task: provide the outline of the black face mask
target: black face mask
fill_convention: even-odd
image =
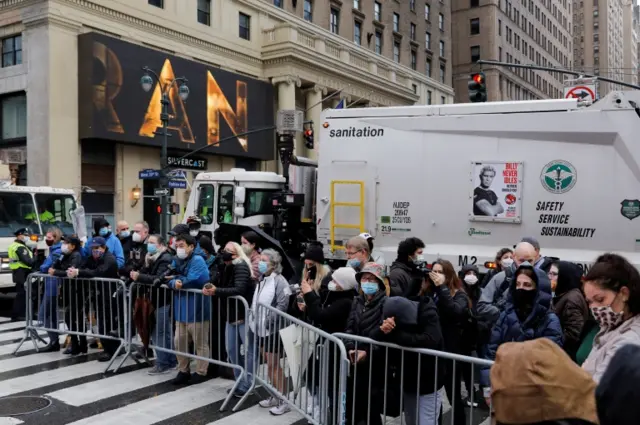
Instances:
[[[514,305],[518,308],[524,308],[532,306],[536,295],[536,291],[534,290],[516,289],[513,294]]]
[[[223,252],[222,256],[222,260],[226,262],[229,262],[233,260],[233,254],[232,254],[228,252]]]

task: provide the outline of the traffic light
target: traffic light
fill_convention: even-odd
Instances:
[[[162,207],[161,205],[157,205],[156,209],[157,213],[158,214],[162,214]]]
[[[314,149],[313,129],[305,129],[303,135],[304,135],[306,148],[311,150]]]
[[[470,102],[474,103],[479,102],[487,102],[486,79],[484,72],[478,72],[480,73],[471,74],[470,79],[468,83],[468,90],[469,98]]]

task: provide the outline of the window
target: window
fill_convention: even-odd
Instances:
[[[393,15],[393,31],[398,32],[399,32],[399,21],[400,19],[399,14],[395,13]]]
[[[500,18],[498,21],[498,35],[501,36],[502,32],[502,24]]]
[[[480,25],[479,18],[475,18],[470,20],[470,34],[473,35],[478,35],[480,32]]]
[[[411,23],[410,26],[410,39],[414,41],[416,40],[416,25],[413,23]]]
[[[414,50],[412,50],[411,53],[411,68],[414,70],[418,69],[417,68],[417,52]]]
[[[1,102],[2,108],[2,139],[7,140],[23,138],[26,138],[27,116],[26,107],[27,109],[26,94],[21,94],[12,96],[4,97]]]
[[[154,6],[161,8],[163,8],[163,0],[148,0],[148,4]]]
[[[425,20],[430,21],[430,6],[429,4],[425,4]]]
[[[431,49],[431,34],[428,32],[426,32],[425,35],[425,45],[426,49],[432,50]]]
[[[479,0],[470,0],[470,7],[478,7],[479,5]]]
[[[278,7],[283,8],[283,0],[273,0],[274,5]]]
[[[412,89],[415,94],[417,94],[417,86],[416,84],[412,84]]]
[[[445,45],[444,41],[441,40],[439,43],[439,55],[442,57],[446,56],[445,55]]]
[[[381,22],[381,3],[376,1],[374,4],[374,20]]]
[[[228,185],[224,184],[219,187],[218,200],[217,223],[229,223],[233,222],[234,189],[234,185]]]
[[[444,15],[440,13],[439,16],[439,29],[442,31],[444,31]]]
[[[70,234],[74,232],[73,221],[70,212],[75,209],[76,205],[74,198],[70,195],[36,194],[35,199],[40,218],[41,223],[45,228],[54,223],[66,234]]]
[[[353,8],[357,10],[360,10],[361,7],[360,0],[354,0],[353,3]]]
[[[378,54],[382,54],[382,33],[378,31],[376,31],[375,34],[375,52]]]
[[[446,104],[446,100],[445,96],[441,96],[441,104]]]
[[[239,14],[239,37],[246,40],[250,40],[251,21],[251,17],[241,12]]]
[[[214,207],[215,191],[214,186],[210,184],[203,184],[198,187],[199,193],[198,203],[196,211],[197,216],[201,219],[202,224],[212,224],[213,222]]]
[[[330,31],[335,34],[339,34],[339,10],[333,8],[331,9],[330,22]]]
[[[440,81],[441,83],[445,83],[446,71],[446,67],[444,63],[441,63],[440,66]]]
[[[431,59],[426,59],[426,63],[425,74],[429,77],[433,76],[432,75],[432,63]]]
[[[244,217],[247,217],[259,215],[273,215],[272,199],[273,195],[278,192],[277,190],[255,189],[248,189],[246,192],[246,198],[244,207],[245,211]]]
[[[470,48],[471,62],[474,63],[480,60],[480,46],[471,46]]]
[[[0,237],[14,237],[14,232],[22,228],[27,227],[32,233],[41,234],[39,227],[36,220],[29,220],[24,217],[34,216],[35,209],[33,199],[31,195],[27,193],[20,193],[2,192],[0,195],[0,205],[2,206],[3,214],[0,214]]]
[[[432,104],[432,93],[429,89],[429,91],[427,91],[427,104],[430,105]]]
[[[211,0],[198,0],[197,7],[197,19],[199,23],[206,25],[210,25],[210,20]]]
[[[393,45],[393,58],[395,62],[400,62],[400,43],[396,41]]]
[[[303,13],[304,20],[311,22],[312,22],[313,15],[312,10],[312,0],[304,0]]]
[[[359,45],[362,45],[361,40],[362,26],[361,22],[355,20],[354,25],[354,42]]]
[[[12,37],[6,38],[2,40],[2,67],[7,67],[22,64],[22,35],[17,35]]]

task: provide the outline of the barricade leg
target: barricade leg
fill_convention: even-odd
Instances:
[[[23,337],[12,354],[16,355],[24,343],[29,339],[33,344],[36,352],[39,352],[39,347],[37,342],[40,341],[46,344],[46,342],[38,335],[38,331],[33,327],[33,285],[38,285],[38,279],[28,276],[26,280],[23,284],[23,289],[24,297],[27,301],[24,308],[25,314],[25,333]]]
[[[245,366],[244,371],[245,375],[244,379],[249,381],[249,386],[241,398],[232,409],[233,412],[237,411],[251,394],[254,390],[255,386],[255,370],[259,354],[256,349],[255,335],[246,324],[239,328],[239,333],[244,336],[241,338],[245,348]],[[251,312],[247,310],[247,315],[251,314]]]

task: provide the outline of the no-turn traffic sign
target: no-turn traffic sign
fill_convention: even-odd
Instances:
[[[593,86],[581,85],[568,88],[565,93],[565,98],[570,99],[589,100],[594,103],[596,99],[595,89]]]

